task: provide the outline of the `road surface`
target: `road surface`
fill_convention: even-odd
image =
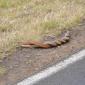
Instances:
[[[74,54],[67,59],[63,61],[62,61],[59,63],[53,66],[48,68],[43,71],[40,71],[42,72],[36,74],[32,76],[27,78],[28,79],[25,79],[17,84],[18,85],[85,85],[85,50],[83,50],[79,52]]]

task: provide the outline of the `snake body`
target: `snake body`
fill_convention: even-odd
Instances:
[[[60,46],[64,44],[65,44],[70,41],[70,31],[66,31],[64,35],[64,36],[57,40],[57,39],[54,41],[48,41],[44,42],[38,41],[30,41],[30,40],[25,42],[21,42],[23,43],[19,46],[23,47],[28,48],[34,47],[37,48],[46,48],[44,49],[49,48]]]

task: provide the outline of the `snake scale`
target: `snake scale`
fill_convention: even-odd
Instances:
[[[70,31],[66,31],[63,36],[64,37],[62,37],[59,39],[57,39],[53,41],[48,41],[44,42],[38,41],[31,41],[31,40],[24,42],[21,43],[20,46],[26,48],[33,48],[31,47],[38,48],[45,48],[43,49],[50,48],[60,46],[69,42],[70,40]]]

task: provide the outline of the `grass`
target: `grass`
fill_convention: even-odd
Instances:
[[[47,33],[54,33],[58,34],[64,29],[69,29],[69,28],[78,24],[81,22],[85,15],[85,9],[84,11],[85,5],[85,1],[83,0],[0,0],[0,59],[3,59],[3,56],[4,54],[9,52],[13,50],[11,49],[15,49],[18,44],[17,42],[24,41],[22,40],[35,39],[40,39],[41,36]]]
[[[0,75],[4,75],[6,72],[6,68],[2,66],[0,66]]]
[[[23,5],[29,2],[31,0],[24,0],[26,1],[22,0],[0,0],[0,7],[3,8],[16,7],[17,7],[21,5]]]

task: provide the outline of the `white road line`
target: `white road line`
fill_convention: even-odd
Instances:
[[[75,62],[84,58],[85,56],[85,50],[83,50],[79,52],[75,54],[74,54],[71,56],[69,56],[71,57],[65,60],[60,62],[60,63],[46,69],[47,70],[41,71],[41,72],[34,75],[30,77],[29,77],[26,79],[18,83],[17,85],[32,85],[44,78],[45,78],[61,70],[65,68],[69,65]]]

